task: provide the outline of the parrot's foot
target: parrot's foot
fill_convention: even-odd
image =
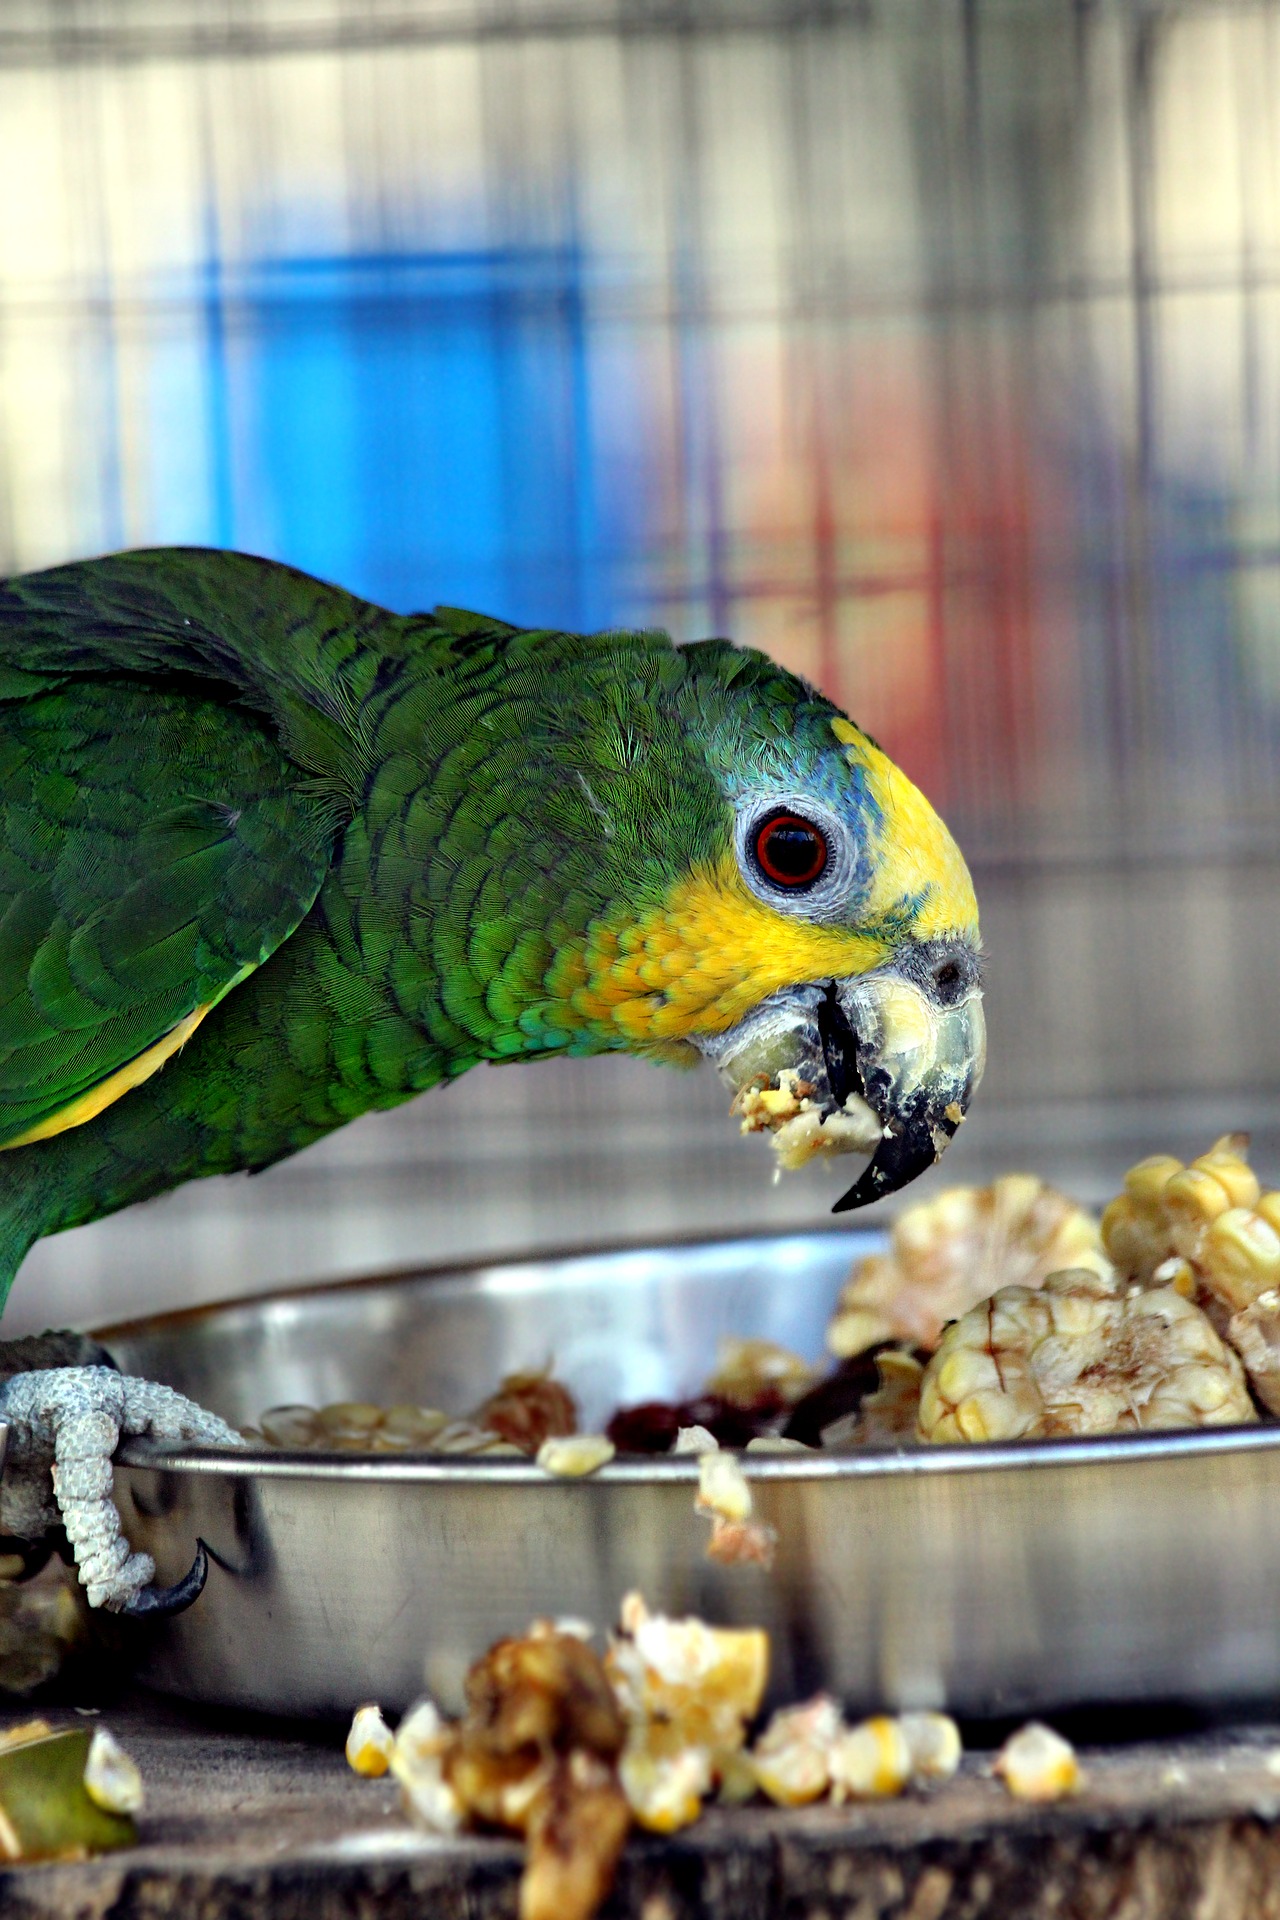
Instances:
[[[208,1561],[202,1542],[191,1571],[172,1588],[152,1589],[155,1566],[151,1556],[129,1550],[112,1497],[112,1457],[122,1436],[150,1435],[158,1440],[240,1448],[244,1440],[222,1420],[168,1387],[123,1375],[107,1365],[61,1366],[14,1373],[0,1385],[0,1420],[9,1423],[9,1438],[0,1493],[0,1531],[35,1540],[62,1523],[91,1606],[132,1615],[171,1614],[192,1603],[203,1587]],[[0,1347],[0,1373],[6,1372],[4,1350]]]

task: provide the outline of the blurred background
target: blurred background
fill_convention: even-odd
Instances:
[[[1262,1171],[1280,1171],[1280,5],[953,0],[5,0],[0,41],[0,573],[137,544],[230,545],[295,563],[403,611],[449,601],[536,626],[664,625],[678,640],[719,633],[769,650],[849,708],[945,811],[975,869],[989,958],[990,1075],[944,1171],[950,1180],[1027,1164],[1096,1197],[1143,1151],[1197,1151],[1225,1126],[1253,1127]],[[474,1073],[458,1089],[358,1123],[258,1179],[208,1182],[36,1249],[5,1318],[6,1332],[461,1253],[768,1224],[821,1225],[842,1181],[819,1170],[773,1185],[764,1144],[737,1138],[716,1081],[614,1059]]]

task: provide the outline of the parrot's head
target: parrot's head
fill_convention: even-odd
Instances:
[[[947,828],[920,792],[870,738],[813,689],[760,654],[714,641],[665,652],[655,684],[628,696],[606,687],[558,743],[561,782],[567,749],[574,763],[562,798],[593,834],[598,882],[611,900],[561,956],[556,990],[602,1043],[657,1055],[708,1057],[735,1091],[799,1081],[820,1117],[859,1114],[870,1126],[839,1125],[831,1131],[872,1158],[836,1211],[856,1207],[899,1189],[936,1160],[960,1124],[983,1071],[985,1048],[977,906],[967,866]]]

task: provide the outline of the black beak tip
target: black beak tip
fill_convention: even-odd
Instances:
[[[941,1116],[921,1106],[883,1140],[857,1180],[833,1206],[833,1214],[857,1210],[899,1190],[936,1163],[960,1124],[968,1099],[946,1109]]]
[[[201,1594],[207,1579],[209,1563],[208,1550],[203,1540],[198,1538],[195,1558],[189,1572],[172,1586],[165,1588],[151,1587],[144,1589],[119,1610],[124,1617],[151,1620],[173,1617],[189,1608]]]

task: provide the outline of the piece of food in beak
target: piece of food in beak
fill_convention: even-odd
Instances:
[[[839,1358],[848,1359],[884,1341],[895,1341],[933,1351],[944,1327],[1005,1286],[1040,1287],[1050,1272],[1086,1267],[1105,1278],[1112,1272],[1094,1216],[1033,1174],[1009,1174],[986,1187],[953,1187],[904,1211],[893,1225],[888,1251],[860,1259],[841,1293],[827,1333],[828,1348]]]
[[[731,1111],[739,1116],[741,1133],[768,1132],[776,1159],[775,1174],[799,1169],[818,1155],[857,1152],[871,1157],[884,1136],[884,1128],[865,1099],[856,1092],[847,1095],[842,1108],[826,1107],[813,1098],[815,1088],[794,1069],[782,1069],[773,1079],[746,1086],[736,1094]]]
[[[961,1123],[986,1061],[977,951],[961,941],[910,943],[891,963],[864,976],[781,990],[728,1030],[696,1041],[734,1091],[734,1107],[744,1130],[771,1133],[780,1167],[798,1166],[820,1154],[858,1152],[871,1156],[867,1168],[833,1210],[846,1211],[892,1193],[935,1162]]]
[[[1081,1271],[1051,1275],[1040,1290],[1007,1287],[948,1328],[925,1372],[921,1387],[919,1433],[926,1442],[991,1441],[1247,1423],[1257,1420],[1237,1355],[1219,1338],[1205,1313],[1171,1287],[1118,1295],[1093,1272]]]

